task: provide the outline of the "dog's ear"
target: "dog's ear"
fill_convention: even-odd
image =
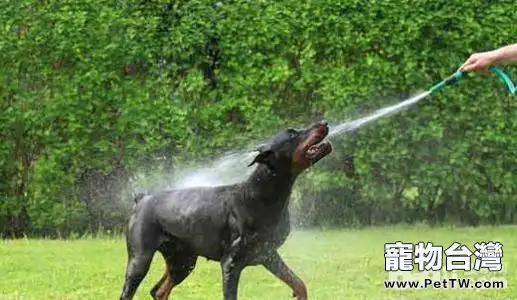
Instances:
[[[251,166],[256,163],[262,163],[267,165],[271,168],[272,167],[271,162],[271,158],[274,153],[273,152],[270,148],[269,146],[265,145],[260,147],[256,150],[260,152],[248,166]]]
[[[263,144],[258,146],[256,146],[258,147],[254,150],[259,152],[261,153],[266,151],[271,150],[271,146],[268,144]]]

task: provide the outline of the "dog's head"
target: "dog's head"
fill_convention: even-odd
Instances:
[[[333,151],[330,142],[323,141],[329,131],[328,125],[326,121],[322,121],[312,125],[308,128],[300,130],[289,129],[283,130],[277,134],[266,144],[261,146],[257,149],[259,153],[252,162],[250,166],[256,163],[267,165],[272,170],[276,172],[288,172],[295,176]]]

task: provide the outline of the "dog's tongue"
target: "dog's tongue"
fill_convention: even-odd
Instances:
[[[312,158],[318,154],[321,146],[325,143],[329,143],[325,140],[321,141],[321,142],[311,146],[306,152],[306,155],[308,158]]]
[[[308,158],[312,158],[318,154],[320,149],[321,143],[322,142],[315,144],[309,147],[305,153],[305,154],[307,157]]]
[[[307,150],[307,154],[312,155],[316,153],[317,151],[318,146],[312,146]]]

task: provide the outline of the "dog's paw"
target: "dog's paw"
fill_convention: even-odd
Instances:
[[[308,299],[307,295],[302,293],[298,294],[294,291],[293,290],[292,297],[293,298],[295,298],[297,300],[306,300]]]

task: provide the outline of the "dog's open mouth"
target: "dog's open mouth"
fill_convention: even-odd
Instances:
[[[318,160],[330,153],[332,151],[332,147],[330,143],[323,138],[326,136],[321,136],[317,138],[316,137],[315,143],[308,148],[305,153],[305,157],[313,161]]]

